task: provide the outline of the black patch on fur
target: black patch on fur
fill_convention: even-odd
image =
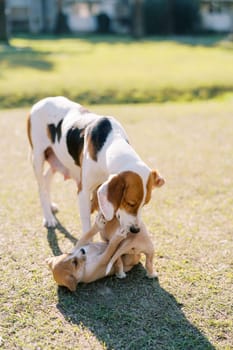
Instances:
[[[97,161],[97,154],[102,148],[108,136],[112,129],[112,126],[108,118],[102,118],[101,119],[97,121],[97,122],[93,127],[90,133],[91,142],[92,142],[94,149],[95,153],[92,155],[94,160]]]
[[[51,137],[52,143],[55,143],[56,139],[57,136],[57,141],[59,142],[61,138],[61,128],[63,120],[64,119],[61,119],[56,127],[54,124],[49,124],[48,127]]]
[[[84,138],[84,130],[86,129],[79,129],[78,127],[74,126],[68,130],[66,139],[68,151],[71,156],[74,160],[75,164],[79,166],[81,165],[80,161],[80,157],[83,150]]]

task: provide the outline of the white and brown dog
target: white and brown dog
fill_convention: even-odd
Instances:
[[[63,174],[65,179],[70,177],[76,181],[78,188],[79,206],[83,232],[87,232],[91,226],[90,217],[91,207],[90,200],[91,194],[99,185],[98,194],[98,199],[101,211],[108,221],[116,215],[122,228],[127,232],[137,233],[140,229],[141,221],[141,210],[144,204],[148,203],[151,197],[151,192],[154,187],[159,187],[164,184],[164,180],[157,171],[150,169],[141,159],[129,143],[126,133],[118,121],[112,117],[103,117],[90,112],[78,104],[64,97],[49,97],[38,102],[32,107],[28,121],[28,137],[32,147],[33,165],[39,188],[40,199],[43,210],[44,224],[49,227],[54,227],[57,223],[53,213],[55,208],[50,199],[50,184],[53,173],[57,171]],[[47,172],[43,175],[43,167],[46,160],[50,166]]]
[[[99,231],[102,238],[108,242],[103,242],[89,243],[85,244],[82,237],[78,244],[71,253],[61,255],[49,258],[46,260],[52,272],[54,279],[58,285],[67,287],[70,291],[75,291],[78,283],[82,282],[89,283],[106,276],[115,274],[120,278],[126,277],[125,273],[132,269],[132,267],[139,263],[141,257],[141,253],[144,253],[146,257],[145,267],[147,271],[147,276],[150,278],[158,277],[153,268],[153,259],[154,251],[153,244],[151,240],[144,224],[142,222],[140,231],[137,235],[130,233],[127,235],[125,230],[121,230],[119,226],[119,222],[115,217],[110,221],[104,224],[100,215],[86,236],[87,241]]]

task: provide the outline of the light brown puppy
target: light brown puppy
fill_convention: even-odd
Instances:
[[[126,277],[125,272],[128,272],[134,265],[138,264],[142,253],[146,254],[146,262],[145,266],[147,271],[147,276],[152,278],[157,276],[153,269],[153,257],[154,251],[153,244],[144,225],[142,225],[140,232],[136,234],[128,233],[127,238],[124,232],[120,230],[118,220],[115,218],[109,222],[104,222],[99,214],[95,223],[92,228],[78,243],[71,253],[47,259],[50,269],[52,270],[53,276],[58,285],[66,286],[70,291],[75,291],[77,284],[81,282],[88,283],[104,277],[108,274],[109,275],[115,274],[120,278]],[[109,243],[100,242],[96,243],[89,243],[85,244],[85,238],[88,242],[99,230],[101,235],[104,239],[109,241]]]
[[[53,276],[58,285],[67,287],[70,291],[75,291],[78,283],[82,282],[89,283],[106,276],[106,267],[120,242],[127,236],[119,231],[111,239],[110,244],[102,242],[88,244],[76,249],[70,253],[50,258],[46,260],[53,274]],[[117,271],[117,267],[114,266],[110,273],[113,274]]]

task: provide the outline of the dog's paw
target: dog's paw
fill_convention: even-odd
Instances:
[[[123,270],[122,272],[119,272],[115,274],[117,278],[121,279],[126,278],[126,274]]]
[[[147,277],[151,279],[156,278],[158,278],[158,273],[157,272],[153,272],[151,273],[147,272]]]
[[[53,214],[55,214],[59,211],[58,207],[56,203],[52,202],[51,205],[51,210]]]
[[[46,218],[43,219],[43,223],[44,227],[49,228],[54,228],[56,227],[58,223],[55,217],[50,217],[52,218],[47,219],[49,218],[46,219]]]
[[[96,217],[95,222],[99,228],[100,229],[104,229],[105,226],[107,221],[106,220],[101,212],[99,212]]]

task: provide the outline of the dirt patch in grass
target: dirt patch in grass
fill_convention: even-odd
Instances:
[[[182,349],[232,349],[232,290],[233,178],[232,174],[233,154],[233,103],[210,103],[131,106],[105,106],[94,108],[101,113],[117,116],[126,128],[132,143],[145,161],[152,166],[157,166],[167,180],[166,186],[154,192],[152,200],[144,209],[144,218],[152,234],[156,249],[155,266],[159,273],[159,281],[147,279],[143,266],[139,265],[130,272],[125,280],[110,277],[88,285],[80,285],[74,294],[56,286],[44,261],[47,257],[70,249],[80,235],[80,224],[76,201],[76,188],[72,182],[65,182],[57,175],[53,187],[54,199],[61,209],[57,216],[61,225],[55,230],[47,230],[42,227],[42,218],[35,180],[29,160],[25,121],[27,110],[0,110],[0,146],[1,150],[0,171],[0,207],[0,286],[0,348],[5,349],[154,349],[162,350]]]

